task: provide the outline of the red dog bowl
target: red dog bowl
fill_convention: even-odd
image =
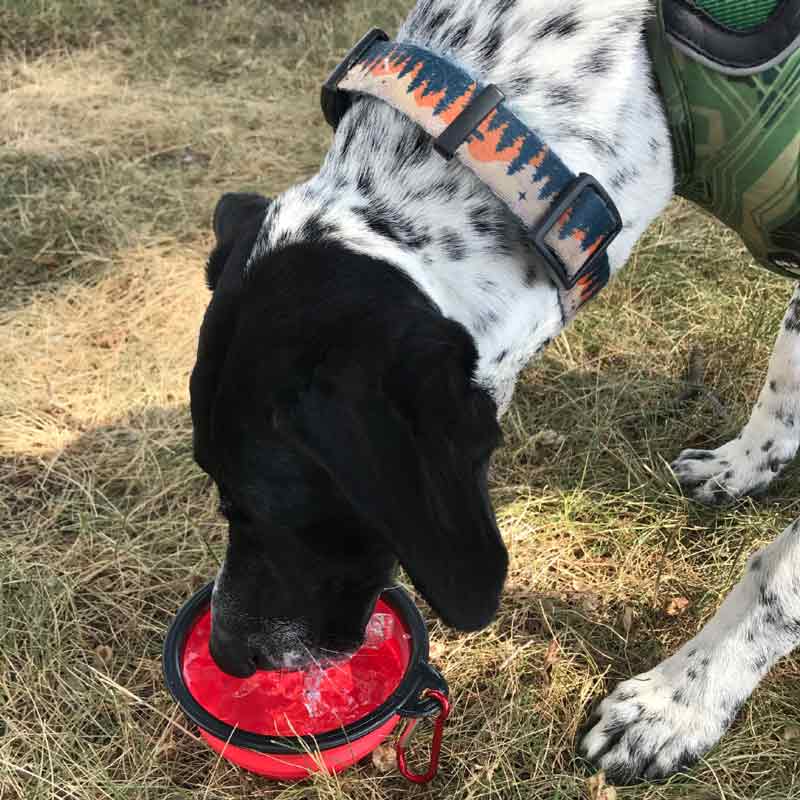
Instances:
[[[178,612],[168,632],[162,657],[167,688],[210,746],[225,759],[252,772],[280,780],[299,780],[321,769],[337,773],[368,755],[391,734],[402,717],[409,719],[397,742],[398,767],[404,776],[415,783],[425,783],[436,775],[443,726],[449,712],[447,684],[437,670],[428,664],[428,636],[422,617],[408,595],[397,586],[383,592],[371,619],[365,645],[348,660],[310,671],[259,671],[247,679],[234,678],[218,668],[208,649],[212,583],[193,596]],[[404,748],[418,719],[437,716],[430,766],[425,774],[412,773],[406,764]]]

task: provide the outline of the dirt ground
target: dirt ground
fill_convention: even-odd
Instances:
[[[213,204],[223,190],[253,189],[272,194],[313,172],[330,137],[317,106],[320,81],[348,46],[372,24],[394,29],[410,2],[351,0],[0,0],[0,800],[280,800],[381,800],[415,798],[562,800],[586,797],[588,773],[574,755],[575,733],[594,698],[666,656],[703,624],[738,578],[749,553],[770,540],[800,511],[796,467],[761,500],[715,512],[684,500],[666,465],[685,446],[718,445],[737,432],[757,394],[791,285],[752,267],[738,240],[680,202],[650,229],[621,278],[525,375],[504,425],[506,443],[492,470],[492,494],[513,562],[502,611],[490,629],[468,637],[446,631],[428,615],[436,660],[449,680],[455,702],[438,779],[427,788],[411,787],[395,772],[381,773],[368,761],[342,775],[293,786],[270,784],[220,762],[199,741],[163,687],[159,657],[166,626],[182,600],[214,574],[226,541],[214,493],[192,460],[187,381],[207,292],[202,281]],[[800,797],[799,660],[782,661],[745,707],[728,736],[695,769],[666,783],[618,790],[625,800],[764,800]],[[687,600],[682,614],[666,613],[675,597]],[[686,400],[686,374],[703,385]]]

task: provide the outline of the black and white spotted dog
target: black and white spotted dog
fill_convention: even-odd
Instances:
[[[204,323],[191,387],[197,461],[218,483],[222,510],[230,521],[230,545],[214,591],[212,650],[219,663],[232,674],[247,675],[258,667],[295,666],[357,648],[378,591],[391,581],[398,561],[446,624],[470,631],[488,624],[496,610],[508,563],[485,488],[488,461],[499,440],[498,418],[508,407],[519,371],[565,327],[557,287],[532,256],[522,229],[498,199],[465,168],[434,153],[429,137],[384,102],[362,97],[344,117],[318,175],[271,201],[256,195],[225,195],[214,213],[217,241],[207,272],[213,295]],[[420,0],[397,37],[455,59],[462,67],[501,88],[515,113],[553,147],[572,170],[590,172],[610,191],[626,225],[609,250],[612,273],[622,267],[642,232],[667,204],[673,194],[673,165],[667,124],[653,82],[642,31],[649,4],[646,0]],[[599,707],[599,716],[579,746],[583,754],[617,781],[664,776],[694,761],[717,741],[768,669],[800,642],[800,530],[794,525],[751,561],[745,576],[707,626],[667,661],[619,686]],[[691,496],[706,503],[762,491],[797,452],[800,411],[800,292],[796,291],[781,329],[763,392],[741,436],[713,451],[685,450],[674,464],[675,474]]]

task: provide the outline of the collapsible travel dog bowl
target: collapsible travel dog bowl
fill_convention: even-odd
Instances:
[[[381,744],[394,730],[402,718],[407,720],[396,744],[398,767],[404,776],[415,783],[425,783],[436,775],[443,728],[450,709],[447,684],[437,670],[428,663],[428,636],[422,617],[407,593],[397,586],[382,592],[369,627],[386,624],[377,644],[368,642],[352,658],[315,671],[260,671],[243,680],[220,671],[209,652],[211,583],[195,594],[178,612],[168,632],[163,653],[163,666],[167,687],[186,715],[197,725],[204,740],[225,759],[252,772],[280,780],[299,780],[317,771],[339,772],[363,758]],[[419,718],[436,716],[430,766],[426,774],[413,773],[407,766],[404,748]]]

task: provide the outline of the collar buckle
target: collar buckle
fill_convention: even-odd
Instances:
[[[378,41],[389,41],[390,37],[381,29],[373,27],[352,49],[338,66],[332,72],[322,87],[321,96],[321,102],[324,115],[329,125],[336,130],[343,116],[349,109],[352,103],[352,94],[338,90],[339,84],[358,60]]]
[[[561,194],[558,199],[548,212],[529,232],[531,243],[557,283],[563,290],[570,291],[585,277],[602,268],[602,262],[608,248],[623,228],[623,223],[619,212],[614,202],[596,178],[586,173],[580,173]],[[567,265],[546,241],[547,237],[561,221],[565,214],[570,213],[584,196],[585,192],[594,192],[605,207],[611,224],[609,229],[603,232],[603,240],[580,268],[571,271]]]

